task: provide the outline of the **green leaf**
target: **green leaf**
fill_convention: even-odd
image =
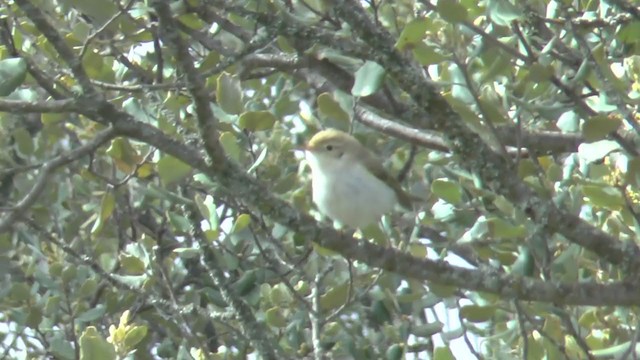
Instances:
[[[201,19],[196,14],[192,13],[188,13],[180,16],[178,18],[179,21],[192,29],[200,29],[203,27],[203,23]],[[176,2],[172,3],[172,8],[173,6],[174,5],[182,6],[185,4],[182,2]],[[180,11],[183,12],[184,10]]]
[[[251,216],[247,214],[240,214],[236,219],[234,223],[230,232],[231,234],[236,233],[241,231],[247,227],[250,224],[251,220]]]
[[[131,275],[141,275],[145,273],[146,269],[145,263],[140,259],[134,256],[123,254],[119,255],[119,260],[122,267],[126,274]]]
[[[82,60],[82,64],[87,73],[90,78],[104,80],[101,75],[103,73],[103,69],[105,69],[104,58],[98,51],[97,49],[91,49],[85,53]]]
[[[577,114],[573,111],[568,111],[560,115],[556,123],[556,125],[562,132],[567,133],[577,132],[579,129],[579,118]]]
[[[607,208],[611,210],[620,210],[625,204],[624,198],[618,189],[610,186],[584,185],[582,189],[583,194],[587,200],[595,206]]]
[[[60,123],[64,121],[69,119],[69,115],[66,113],[42,113],[41,118],[42,124],[46,127],[52,126]]]
[[[75,359],[75,352],[69,341],[68,343],[62,336],[58,336],[54,335],[52,340],[50,340],[50,344],[49,349],[56,359],[67,360],[71,360]]]
[[[389,323],[392,319],[392,315],[389,309],[383,300],[375,300],[371,307],[370,318],[374,324],[381,325],[385,323]]]
[[[484,322],[491,320],[495,314],[496,310],[497,309],[493,306],[465,305],[460,310],[460,315],[465,319],[471,322],[477,323]]]
[[[511,3],[507,0],[489,0],[488,9],[491,20],[496,24],[502,26],[509,26],[511,22],[518,19],[522,17],[522,10]]]
[[[77,275],[78,267],[67,263],[61,275],[61,280],[62,278],[63,283],[68,284],[75,279]]]
[[[280,328],[286,327],[289,322],[284,316],[278,307],[272,307],[265,312],[265,317],[266,323],[270,326]]]
[[[540,83],[549,80],[554,73],[554,68],[550,65],[543,65],[539,63],[535,63],[528,67],[528,73],[526,79],[536,83]]]
[[[55,315],[59,312],[61,308],[60,307],[61,299],[60,295],[56,295],[54,296],[50,296],[47,300],[45,306],[44,313],[49,317],[51,317]]]
[[[312,241],[311,245],[312,245],[314,250],[318,255],[326,257],[332,257],[337,256],[340,254],[335,251],[323,247],[319,245]],[[294,240],[298,240],[300,242],[295,244],[300,247],[303,242],[304,244],[304,240],[299,237],[298,238],[294,238]]]
[[[494,237],[501,238],[523,238],[526,234],[526,228],[523,224],[513,225],[506,221],[502,219],[498,218],[491,218],[487,220],[487,223],[489,230]]]
[[[381,246],[387,246],[389,243],[388,234],[383,231],[379,225],[374,223],[367,226],[363,229],[361,229],[363,237]]]
[[[269,298],[273,304],[282,305],[286,305],[290,304],[293,300],[293,296],[291,294],[289,290],[284,284],[280,283],[271,288],[269,294]]]
[[[282,194],[289,191],[295,187],[299,185],[299,177],[297,173],[293,172],[280,178],[275,185],[274,184],[271,190],[275,193]]]
[[[559,254],[556,257],[551,265],[551,270],[552,274],[558,281],[573,282],[577,281],[579,276],[578,260],[581,256],[582,250],[577,244],[572,244]]]
[[[527,359],[544,359],[563,358],[561,357],[550,357],[551,354],[545,351],[545,349],[539,340],[540,338],[529,335],[527,340],[529,344],[527,351],[526,356],[522,356]],[[580,356],[575,357],[572,355],[564,356],[570,358],[575,358]],[[582,353],[582,349],[579,349],[578,352]],[[570,353],[568,350],[565,354]]]
[[[610,118],[605,115],[597,115],[588,119],[587,119],[582,128],[582,133],[586,140],[590,142],[605,139],[608,135],[610,133],[614,131],[620,127],[622,123],[620,119],[616,118]]]
[[[275,116],[269,111],[251,111],[249,112],[245,112],[240,115],[239,122],[239,126],[243,129],[251,131],[260,131],[267,130],[271,129],[277,120]]]
[[[126,149],[125,142],[127,141],[121,137],[119,137],[113,140],[112,140],[109,146],[106,151],[106,155],[107,154],[114,159],[122,160],[124,158]]]
[[[113,277],[117,280],[126,284],[134,288],[140,288],[144,282],[148,279],[148,276],[144,275],[125,275],[113,274],[112,277]]]
[[[210,52],[205,56],[204,56],[202,60],[198,69],[202,72],[209,70],[219,63],[220,59],[220,54],[216,52]]]
[[[549,166],[546,173],[547,179],[548,179],[553,182],[562,181],[563,177],[563,169],[560,165],[553,163],[549,165]]]
[[[251,173],[261,165],[262,163],[266,158],[268,152],[268,148],[264,147],[259,155],[254,162],[247,171],[247,173]]]
[[[201,255],[201,250],[196,248],[177,248],[172,251],[182,258],[187,259],[195,258]]]
[[[444,325],[441,321],[435,321],[435,322],[413,326],[410,330],[411,334],[412,334],[418,337],[430,337],[438,333],[443,329]]]
[[[375,62],[370,61],[366,61],[364,65],[357,70],[355,74],[355,81],[350,93],[355,96],[364,97],[375,93],[381,86],[386,73],[384,68]]]
[[[233,288],[234,292],[241,296],[249,294],[257,285],[258,279],[257,274],[258,270],[254,269],[245,272],[240,278],[237,282],[233,284]]]
[[[597,142],[589,143],[583,143],[579,145],[578,149],[578,153],[580,157],[589,163],[601,160],[603,158],[612,152],[621,149],[620,145],[615,141],[609,140],[602,140]]]
[[[634,158],[629,160],[627,164],[627,169],[625,175],[625,181],[629,184],[633,186],[640,187],[640,158]]]
[[[101,202],[99,215],[96,220],[91,230],[91,234],[96,234],[100,232],[104,224],[109,218],[113,212],[115,208],[115,197],[111,191],[107,191],[103,196]]]
[[[17,127],[13,132],[13,138],[18,151],[24,156],[28,156],[33,154],[35,148],[33,140],[34,140],[33,136],[23,127]]]
[[[394,344],[389,347],[385,353],[385,358],[388,360],[399,360],[403,358],[404,348],[404,347],[398,344]]]
[[[487,99],[484,97],[480,97],[480,105],[483,113],[483,117],[485,117],[489,121],[494,124],[500,124],[507,123],[508,120],[503,115],[501,111],[502,108],[497,103]]]
[[[612,70],[609,58],[610,44],[598,43],[592,50],[593,59],[595,60],[599,67],[605,78],[604,81],[608,84],[605,86],[612,86],[618,92],[626,94],[627,90],[627,83],[620,78],[614,74],[613,70]],[[603,102],[602,100],[607,98],[606,94],[601,94],[601,102]]]
[[[21,58],[12,58],[8,59],[0,60],[0,96],[7,96],[15,90],[25,81],[27,72],[27,64],[25,60]]]
[[[640,41],[640,21],[633,21],[623,25],[619,32],[615,35],[622,41],[627,44],[631,44],[636,43]]]
[[[163,155],[157,164],[157,168],[158,174],[164,185],[168,185],[178,181],[187,176],[191,172],[191,167],[185,163],[178,159],[172,156],[168,155]]]
[[[482,76],[478,81],[482,83],[492,81],[498,78],[510,77],[511,73],[512,65],[511,67],[512,59],[507,56],[497,56],[492,60],[488,59],[489,63],[485,66],[478,68],[481,72]],[[522,72],[525,73],[530,74],[523,70]],[[525,77],[525,81],[529,79]]]
[[[207,218],[209,222],[209,224],[212,230],[217,231],[219,228],[219,218],[216,205],[212,196],[208,195],[205,199],[203,203],[207,208],[208,209],[209,217]]]
[[[444,222],[454,220],[456,216],[456,210],[453,204],[442,202],[438,202],[434,204],[431,210],[434,216],[434,220],[442,221]]]
[[[462,237],[461,236],[457,243],[467,243],[475,241],[484,237],[489,231],[489,227],[488,222],[485,216],[480,216],[476,221],[472,227],[464,233]]]
[[[580,317],[578,321],[578,323],[581,327],[586,328],[592,328],[592,327],[600,322],[598,318],[597,311],[596,309],[592,309],[583,313]]]
[[[531,176],[536,176],[538,172],[538,168],[534,162],[532,160],[528,159],[523,159],[518,165],[518,176],[523,179],[526,177]]]
[[[91,19],[91,23],[97,28],[101,27],[109,21],[109,20],[118,10],[117,6],[113,3],[100,0],[66,0],[62,1],[69,6],[73,6],[78,11]],[[118,22],[115,22],[110,24],[107,28],[111,31],[116,29]]]
[[[36,307],[29,307],[28,311],[29,311],[27,316],[25,320],[25,326],[26,326],[33,329],[37,329],[42,321],[43,320],[43,316],[42,311],[40,308]]]
[[[240,80],[236,76],[232,76],[224,71],[217,79],[216,90],[216,94],[217,102],[225,113],[236,115],[242,113],[244,109],[242,98],[242,93]]]
[[[420,243],[410,243],[408,249],[409,253],[413,256],[417,258],[426,258],[428,253],[428,248],[427,246]]]
[[[124,341],[125,346],[126,350],[130,351],[134,350],[135,346],[142,341],[147,334],[148,330],[146,326],[136,326],[129,330],[128,330],[125,336]]]
[[[514,274],[524,276],[533,276],[535,269],[535,260],[530,250],[526,247],[520,245],[518,257],[511,267],[511,273]]]
[[[95,295],[95,292],[97,288],[98,284],[97,280],[94,278],[89,278],[84,281],[78,292],[78,295],[82,297],[83,296],[88,296]]]
[[[637,344],[633,343],[630,341],[623,342],[625,343],[609,346],[601,349],[590,351],[593,356],[600,359],[610,358],[617,359],[622,359],[628,356],[624,355],[629,353],[629,349],[631,346],[631,354],[637,355],[640,350]]]
[[[435,195],[444,200],[452,204],[459,203],[462,199],[462,190],[459,184],[450,181],[446,179],[437,179],[432,182],[431,187],[431,192]]]
[[[320,306],[322,310],[330,310],[335,309],[343,305],[347,300],[348,293],[349,289],[349,285],[347,283],[343,283],[343,284],[330,288],[326,293],[321,296],[320,301]]]
[[[239,162],[240,156],[240,152],[241,150],[236,137],[232,132],[222,132],[220,136],[219,140],[226,154],[232,159]]]
[[[173,227],[173,231],[179,232],[183,234],[188,233],[191,229],[191,222],[183,215],[176,212],[169,212],[168,215],[170,223]]]
[[[90,322],[102,317],[103,317],[106,312],[106,306],[102,304],[98,304],[95,308],[92,308],[76,316],[76,321],[85,322]]]
[[[446,60],[446,57],[437,52],[435,47],[428,45],[423,42],[419,42],[413,49],[413,53],[417,61],[422,65],[428,65],[437,64]]]
[[[18,282],[13,284],[10,293],[10,298],[17,302],[27,302],[31,297],[30,288],[27,284],[22,282]]]
[[[434,352],[433,360],[437,360],[457,360],[456,359],[451,351],[449,347],[437,347]]]
[[[350,120],[350,116],[340,105],[333,97],[330,93],[323,93],[318,96],[317,100],[318,108],[321,114],[329,118],[342,124],[349,124]]]
[[[126,112],[130,114],[136,119],[142,122],[156,124],[157,120],[151,113],[150,109],[145,105],[145,103],[134,97],[132,97],[127,99],[123,102],[122,107]]]
[[[116,353],[113,345],[107,342],[97,331],[95,327],[89,326],[80,337],[80,360],[116,360]]]
[[[436,8],[437,8],[437,11],[444,20],[450,23],[457,23],[466,21],[468,15],[467,10],[464,6],[457,2],[452,0],[438,0]]]
[[[405,26],[400,35],[395,45],[398,50],[403,51],[406,47],[413,48],[417,44],[422,42],[426,35],[427,30],[429,25],[429,20],[425,18],[412,19],[406,26]]]
[[[199,211],[200,215],[205,219],[209,219],[210,215],[210,209],[206,206],[204,202],[207,198],[201,194],[197,193],[199,194],[195,194],[194,198],[194,202]]]

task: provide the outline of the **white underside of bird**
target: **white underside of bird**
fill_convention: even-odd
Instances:
[[[307,151],[306,157],[313,174],[312,189],[313,201],[322,213],[342,225],[346,225],[355,228],[363,228],[376,222],[386,213],[390,212],[397,202],[395,191],[370,172],[361,164],[347,161],[327,161],[321,156],[317,156]]]

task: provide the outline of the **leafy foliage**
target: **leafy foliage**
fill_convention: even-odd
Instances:
[[[640,7],[628,1],[402,1],[108,0],[73,1],[5,0],[0,8],[0,266],[0,326],[2,357],[77,359],[242,359],[258,353],[262,358],[450,359],[469,358],[586,359],[638,355],[636,299],[640,298],[639,189]],[[421,202],[413,210],[386,215],[380,224],[357,232],[335,230],[313,207],[301,148],[310,136],[326,126],[348,130],[385,160],[385,164]]]

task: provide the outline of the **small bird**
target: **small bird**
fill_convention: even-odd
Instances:
[[[397,180],[387,172],[378,158],[354,137],[342,131],[335,129],[328,129],[319,132],[312,137],[305,149],[305,156],[312,172],[312,193],[313,201],[321,212],[339,224],[361,229],[376,222],[385,214],[390,212],[398,202],[403,208],[411,209],[412,196],[403,190]]]

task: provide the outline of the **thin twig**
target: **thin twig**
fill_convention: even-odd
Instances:
[[[83,58],[87,50],[89,45],[95,38],[101,34],[112,24],[125,13],[129,10],[134,3],[134,0],[129,0],[127,4],[117,12],[109,19],[97,30],[86,38],[81,49],[79,57],[81,59]]]
[[[47,19],[40,9],[27,0],[16,0],[15,2],[24,12],[57,51],[61,58],[70,68],[76,80],[80,85],[85,95],[92,97],[96,95],[95,91],[79,57],[73,51],[61,35],[51,23]]]
[[[67,153],[60,155],[44,164],[40,170],[39,175],[30,191],[12,209],[5,217],[0,220],[0,234],[9,230],[10,227],[36,202],[40,195],[45,189],[51,175],[56,169],[74,161],[93,152],[108,141],[115,137],[115,132],[113,128],[107,128],[99,133],[91,140],[87,142],[83,145]]]

